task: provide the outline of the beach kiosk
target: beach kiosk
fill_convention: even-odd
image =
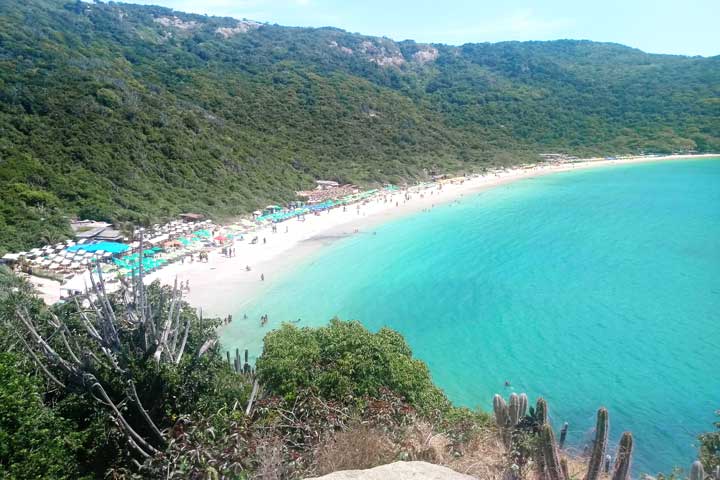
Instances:
[[[277,213],[278,213],[284,209],[280,206],[276,205],[269,205],[267,206],[266,206],[262,213],[264,214],[262,215],[271,215]]]

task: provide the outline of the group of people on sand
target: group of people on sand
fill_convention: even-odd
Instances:
[[[186,282],[181,281],[180,283],[180,287],[181,291],[191,292],[190,291],[190,284],[189,280],[184,281]]]
[[[223,247],[221,251],[223,256],[227,257],[228,258],[237,256],[236,255],[236,251],[235,247],[234,247],[227,246]]]
[[[208,262],[208,253],[206,252],[200,252],[196,255],[198,256],[198,261],[203,262]],[[187,257],[192,264],[195,260],[195,254],[191,253],[189,255],[181,257],[181,264],[185,264],[185,260]]]
[[[265,314],[260,317],[260,324],[261,326],[265,326],[267,324],[268,320],[268,316],[269,315]]]

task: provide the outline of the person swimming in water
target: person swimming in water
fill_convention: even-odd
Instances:
[[[510,387],[511,385],[510,381],[508,380],[507,379],[504,383],[505,387]]]

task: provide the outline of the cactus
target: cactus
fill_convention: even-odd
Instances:
[[[521,405],[520,398],[516,393],[512,393],[509,398],[508,412],[511,426],[516,426],[522,416],[520,412]]]
[[[570,479],[569,468],[568,463],[566,458],[562,458],[560,461],[560,465],[563,473],[566,479]]]
[[[605,463],[604,472],[605,474],[609,474],[610,470],[612,457],[609,454],[605,456]]]
[[[540,445],[543,463],[543,480],[567,480],[561,465],[560,459],[555,440],[555,436],[551,426],[545,422],[540,431]]]
[[[613,473],[612,480],[629,480],[633,449],[633,438],[631,432],[624,432],[622,436],[619,444]]]
[[[539,426],[547,424],[548,420],[548,409],[546,401],[541,397],[539,397],[536,402],[535,415],[536,420]]]
[[[607,445],[609,425],[609,415],[607,410],[603,407],[598,410],[597,415],[596,434],[585,480],[598,480],[602,469],[602,465]]]
[[[559,449],[563,449],[566,439],[568,431],[569,426],[568,422],[564,422],[563,426],[561,430],[559,444]]]
[[[499,428],[503,429],[507,427],[509,422],[509,416],[508,407],[505,401],[502,396],[496,394],[493,399],[493,408],[494,410],[496,423]]]
[[[528,402],[528,398],[526,394],[522,392],[519,396],[519,401],[520,405],[518,411],[519,415],[518,422],[522,420],[525,416],[527,412]]]
[[[700,461],[697,460],[693,462],[691,467],[689,480],[705,480],[705,474],[703,466]]]

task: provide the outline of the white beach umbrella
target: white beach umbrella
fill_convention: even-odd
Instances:
[[[61,265],[64,266],[70,265],[72,262],[69,258],[65,258],[67,259],[62,260]]]

